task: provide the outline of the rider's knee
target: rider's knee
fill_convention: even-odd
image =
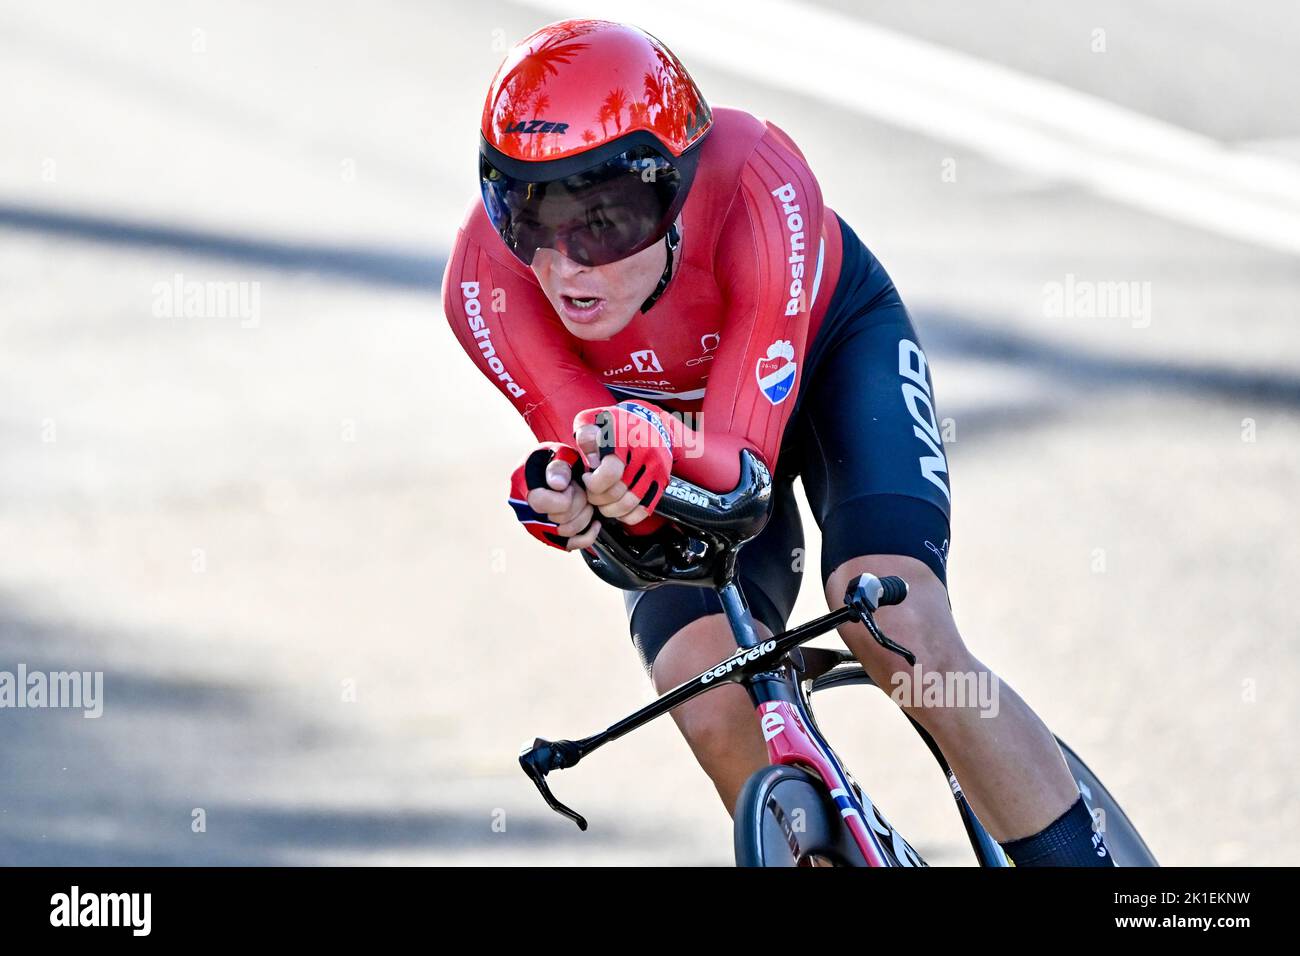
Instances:
[[[688,741],[692,750],[703,762],[724,759],[737,749],[737,735],[744,732],[755,721],[747,694],[738,684],[718,688],[689,702],[678,709],[677,722],[682,734]]]
[[[744,689],[736,684],[720,686],[681,705],[672,712],[675,721],[695,752],[703,757],[722,757],[736,748],[737,733],[747,733],[754,721],[752,702]],[[714,666],[737,649],[725,615],[718,614],[699,618],[676,633],[667,643],[654,662],[652,673],[657,692],[661,694]],[[762,624],[756,624],[760,636],[771,636]]]
[[[877,621],[887,635],[913,652],[926,669],[949,671],[967,669],[971,664],[972,658],[962,639],[950,612],[946,605],[942,607],[915,605],[908,607],[904,605],[882,609],[877,615]]]
[[[847,584],[860,573],[869,572],[878,576],[897,575],[909,583],[908,596],[901,604],[882,608],[875,613],[876,622],[887,636],[913,653],[923,670],[934,672],[961,672],[975,668],[975,661],[963,642],[952,615],[944,585],[925,564],[913,558],[895,555],[875,555],[856,558],[844,563],[832,573],[827,582],[827,598],[832,607],[841,605]],[[862,624],[846,625],[845,636],[867,653],[877,666],[891,672],[911,669],[905,659],[875,643]]]

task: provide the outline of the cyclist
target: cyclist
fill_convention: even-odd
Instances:
[[[568,550],[590,547],[603,522],[619,522],[628,534],[646,533],[661,522],[654,510],[671,473],[718,492],[735,486],[742,447],[758,453],[773,471],[775,504],[769,524],[739,555],[738,578],[762,632],[783,631],[800,585],[803,539],[792,484],[798,474],[823,535],[821,577],[829,606],[840,606],[848,582],[861,572],[902,575],[912,586],[906,603],[879,612],[884,630],[915,653],[923,671],[997,680],[961,641],[946,595],[951,490],[930,371],[908,313],[884,268],[824,199],[801,151],[776,125],[737,109],[710,108],[683,66],[661,42],[634,27],[596,20],[567,20],[543,27],[510,50],[490,86],[481,120],[480,191],[456,238],[443,283],[445,315],[468,356],[512,403],[544,446],[583,459],[592,469],[575,482],[562,458],[547,467],[547,489],[527,490],[520,467],[512,477],[511,504],[528,531],[547,544]],[[970,708],[901,704],[938,742],[982,822],[1018,865],[1112,865],[1050,730],[1005,682],[994,717]],[[682,585],[625,593],[632,640],[660,693],[734,653],[734,642],[715,593]],[[730,684],[674,710],[674,719],[730,813],[745,780],[768,760],[746,691]],[[889,688],[899,659],[876,644],[859,623],[842,627],[842,637],[880,687]],[[616,451],[599,457],[597,414]]]

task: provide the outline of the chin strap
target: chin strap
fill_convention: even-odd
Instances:
[[[680,235],[674,222],[669,228],[666,238],[667,255],[665,268],[656,287],[639,308],[641,313],[647,313],[664,292],[671,278],[674,259],[674,252],[680,241]]]

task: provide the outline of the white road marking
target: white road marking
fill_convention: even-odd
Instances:
[[[612,0],[595,3],[519,0],[524,4],[566,17],[585,15],[631,22],[662,38],[688,63],[701,62],[947,143],[960,144],[1013,168],[1078,184],[1105,198],[1188,225],[1285,253],[1300,254],[1300,165],[1230,147],[1214,139],[1066,87],[832,11],[789,0],[748,0],[741,11],[728,5],[669,0],[649,4]],[[846,126],[845,145],[852,144],[851,130]]]

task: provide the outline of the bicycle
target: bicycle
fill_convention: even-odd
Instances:
[[[762,641],[734,575],[738,550],[762,530],[770,510],[772,480],[767,468],[753,453],[743,451],[737,488],[721,495],[672,476],[655,512],[669,521],[655,534],[635,538],[604,522],[594,545],[581,553],[590,568],[606,582],[623,589],[642,590],[671,583],[713,588],[717,592],[737,645],[736,653],[600,732],[575,741],[537,738],[519,754],[520,765],[550,807],[585,831],[587,820],[554,797],[545,778],[552,771],[574,767],[583,757],[695,697],[728,682],[743,684],[752,699],[772,764],[755,772],[742,788],[734,816],[735,858],[740,866],[927,866],[847,771],[815,723],[811,695],[832,687],[874,683],[849,650],[802,647],[806,642],[849,621],[861,621],[877,643],[915,665],[915,656],[881,632],[873,616],[879,608],[901,603],[908,594],[904,579],[863,574],[850,582],[844,607]],[[1093,816],[1101,820],[1107,845],[1117,866],[1159,866],[1124,810],[1081,759],[1058,736],[1057,741]],[[1014,865],[976,817],[948,763],[929,734],[909,717],[946,777],[979,866],[1001,867]],[[525,471],[528,488],[545,487],[545,470],[553,454],[541,448],[529,458]],[[584,470],[582,463],[573,466],[574,481]]]

